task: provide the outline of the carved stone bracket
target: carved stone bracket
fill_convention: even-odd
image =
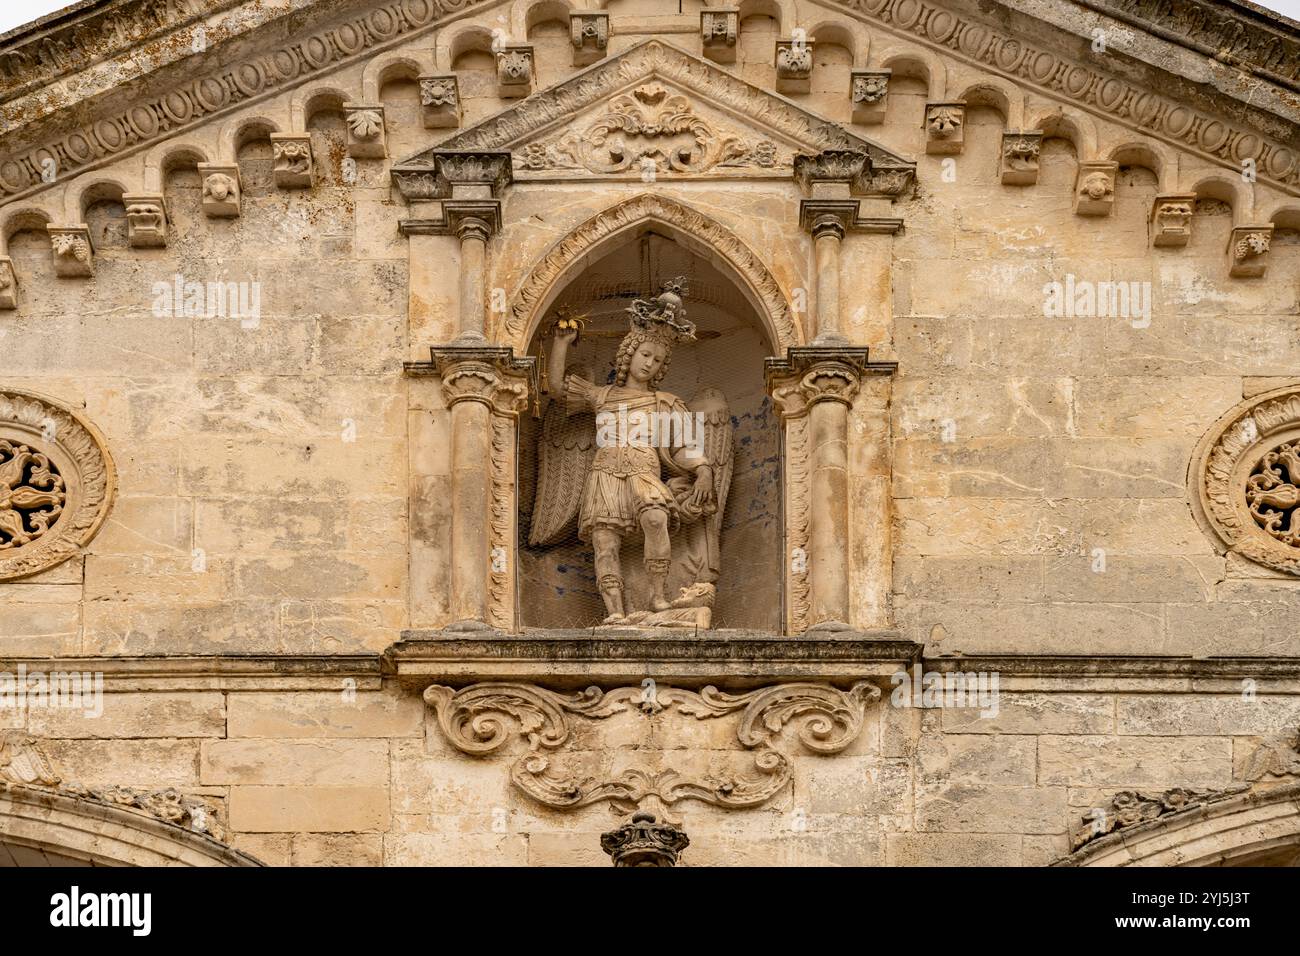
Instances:
[[[82,278],[92,276],[94,272],[93,251],[89,229],[85,223],[66,226],[47,225],[46,229],[51,241],[54,271],[57,276],[64,278]]]
[[[475,401],[485,403],[495,414],[514,417],[525,410],[535,384],[536,360],[531,356],[516,356],[512,348],[450,345],[431,347],[431,363],[408,363],[405,370],[413,374],[435,372],[441,376],[446,403],[450,407],[461,401]]]
[[[1266,271],[1273,230],[1273,225],[1266,225],[1237,227],[1232,230],[1228,244],[1229,274],[1234,277],[1262,277]]]
[[[1153,245],[1159,247],[1185,247],[1191,236],[1191,225],[1197,197],[1193,194],[1158,195],[1154,201],[1151,216],[1151,231]]]
[[[532,45],[506,45],[496,52],[496,71],[498,95],[503,98],[520,98],[528,96],[532,92],[534,73],[534,53]]]
[[[18,277],[11,258],[7,256],[0,256],[0,309],[14,309],[17,305],[17,297]]]
[[[310,134],[271,133],[270,137],[273,155],[273,178],[278,188],[285,189],[310,188],[313,182],[313,159]]]
[[[794,778],[794,755],[799,749],[818,756],[839,753],[859,735],[870,705],[880,699],[880,689],[864,680],[843,691],[829,684],[799,682],[780,684],[734,695],[708,685],[699,691],[661,686],[649,679],[641,685],[563,693],[523,683],[480,683],[459,690],[434,684],[423,692],[447,741],[463,753],[479,758],[495,753],[515,738],[527,743],[509,774],[517,789],[546,806],[565,810],[607,801],[616,812],[629,813],[651,800],[670,806],[686,799],[721,807],[735,809],[761,806],[786,788]],[[578,724],[592,733],[600,723],[616,717],[637,718],[630,731],[640,740],[672,740],[674,729],[684,723],[722,720],[735,715],[735,761],[710,761],[708,765],[688,765],[688,751],[635,746],[618,748],[632,760],[623,766],[603,767],[596,761],[602,749],[581,750],[572,746]]]
[[[776,40],[775,50],[776,88],[781,93],[809,93],[811,84],[811,75],[814,63],[812,40]]]
[[[218,806],[209,800],[183,794],[174,789],[144,790],[119,786],[84,786],[78,783],[65,781],[37,737],[15,730],[0,730],[0,791],[13,787],[41,789],[88,801],[142,812],[166,823],[207,836],[219,842],[226,842],[227,837]]]
[[[1198,445],[1189,472],[1189,490],[1197,516],[1225,549],[1263,566],[1300,577],[1300,384],[1266,391],[1236,406],[1219,419]]]
[[[864,124],[876,124],[883,121],[886,115],[888,87],[893,70],[851,70],[850,94],[852,106],[852,122]]]
[[[347,131],[347,154],[355,158],[382,158],[386,156],[386,134],[384,109],[382,105],[350,105],[344,107],[344,118]]]
[[[1114,204],[1116,178],[1118,170],[1118,163],[1110,160],[1088,160],[1079,162],[1075,187],[1075,211],[1077,215],[1094,216],[1109,216]]]
[[[585,66],[597,61],[605,56],[609,37],[609,14],[600,12],[583,11],[569,14],[570,32],[573,49],[573,66]]]
[[[927,154],[947,155],[961,153],[964,147],[964,140],[966,113],[966,105],[964,101],[927,103],[925,111],[926,149]]]
[[[1002,184],[1015,185],[1032,185],[1037,181],[1043,135],[1041,131],[1014,130],[1004,132],[1002,142],[1000,157],[1000,176]]]
[[[857,150],[825,150],[813,155],[801,154],[794,157],[793,177],[807,197],[822,199],[845,199],[850,196],[896,198],[902,195],[915,180],[915,165],[901,163],[890,165],[874,162],[867,153]]]
[[[707,7],[700,12],[701,37],[704,56],[719,63],[734,63],[736,58],[736,48],[740,27],[738,7]]]
[[[128,229],[128,243],[133,247],[160,247],[166,245],[167,235],[167,217],[164,198],[161,193],[141,194],[124,194],[122,200],[124,205]]]
[[[498,199],[504,190],[514,179],[511,153],[504,151],[483,151],[435,150],[393,167],[392,178],[401,195],[408,201],[421,201],[441,199],[487,200]]]
[[[418,77],[423,125],[427,128],[452,128],[460,125],[460,98],[457,78],[455,74],[446,75],[427,75]]]
[[[214,218],[228,218],[240,216],[241,182],[238,164],[224,164],[200,163],[197,167],[202,180],[201,205],[206,216]]]

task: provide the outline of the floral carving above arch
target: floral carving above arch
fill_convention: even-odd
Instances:
[[[61,404],[34,393],[8,389],[0,391],[0,581],[22,578],[49,569],[77,553],[95,535],[109,511],[115,488],[115,468],[101,437],[91,424]]]
[[[649,221],[667,225],[707,246],[740,280],[740,287],[749,294],[765,325],[765,331],[780,353],[803,342],[790,304],[777,281],[759,257],[734,233],[704,213],[662,196],[642,194],[619,203],[586,220],[550,248],[524,280],[516,294],[503,330],[502,344],[512,345],[519,354],[526,352],[529,339],[549,306],[564,288],[566,274],[606,240]]]
[[[1300,385],[1291,385],[1262,393],[1235,406],[1219,420],[1198,445],[1190,473],[1191,495],[1200,517],[1222,543],[1223,548],[1266,567],[1300,577]]]

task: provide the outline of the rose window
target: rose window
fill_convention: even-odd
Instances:
[[[35,451],[27,445],[0,439],[0,551],[16,548],[42,537],[58,519],[63,510],[66,498],[63,478],[47,456]]]
[[[1246,498],[1250,512],[1257,524],[1273,538],[1288,546],[1300,548],[1300,441],[1283,445],[1267,453],[1253,470],[1246,483]]]

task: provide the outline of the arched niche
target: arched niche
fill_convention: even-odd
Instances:
[[[646,217],[596,243],[553,283],[538,316],[532,316],[526,350],[544,369],[555,318],[561,313],[584,316],[585,329],[569,356],[568,367],[600,385],[613,381],[613,361],[629,323],[627,309],[636,298],[653,299],[669,278],[687,277],[686,316],[697,325],[697,341],[675,347],[661,388],[689,402],[703,388],[716,388],[725,396],[735,434],[733,471],[721,529],[721,569],[712,627],[779,632],[782,628],[782,564],[781,423],[768,397],[763,375],[764,359],[783,350],[745,282],[725,256],[702,239],[663,219]],[[522,628],[588,627],[604,617],[590,542],[579,540],[575,522],[556,540],[543,544],[531,540],[543,419],[560,383],[549,383],[550,391],[519,423],[518,621]],[[625,537],[621,555],[626,595],[632,608],[646,609],[649,590],[643,570],[640,534]],[[690,581],[678,557],[686,547],[684,532],[672,535],[674,560],[668,581],[669,598]]]

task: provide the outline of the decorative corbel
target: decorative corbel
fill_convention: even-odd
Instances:
[[[574,66],[585,66],[598,61],[606,55],[609,35],[609,14],[602,12],[582,11],[569,14]]]
[[[851,75],[852,122],[862,124],[876,124],[884,121],[887,105],[888,86],[893,70],[852,70]]]
[[[0,256],[0,309],[15,309],[17,304],[17,296],[18,278],[11,258],[7,256]]]
[[[460,125],[460,101],[457,77],[453,74],[422,76],[418,78],[422,112],[422,120],[425,128],[452,128]]]
[[[1193,194],[1171,194],[1156,197],[1153,203],[1151,218],[1152,243],[1155,247],[1185,247],[1190,238],[1192,222],[1197,197]]]
[[[1118,170],[1118,162],[1106,160],[1088,160],[1079,163],[1075,187],[1075,211],[1077,215],[1094,216],[1105,216],[1110,214],[1114,204],[1116,178]]]
[[[92,276],[94,272],[93,257],[93,247],[88,226],[83,223],[67,226],[47,225],[46,229],[51,241],[54,269],[57,276],[64,278],[79,278]]]
[[[240,216],[241,202],[241,179],[238,164],[224,164],[200,163],[197,167],[202,180],[201,206],[206,216],[213,218],[231,218]]]
[[[305,133],[299,134],[271,133],[270,137],[273,153],[273,178],[278,188],[285,189],[310,188],[313,183],[313,160],[310,135]]]
[[[1229,272],[1232,277],[1262,277],[1266,271],[1273,230],[1271,223],[1264,225],[1235,227],[1231,233],[1228,246]]]
[[[734,63],[736,59],[736,49],[740,26],[738,7],[707,7],[700,12],[702,50],[705,57],[719,63]]]
[[[775,41],[776,90],[783,93],[808,93],[810,88],[811,75],[813,67],[813,41],[793,39]]]
[[[948,155],[961,153],[964,146],[964,138],[966,111],[965,101],[927,103],[925,111],[926,154]]]
[[[386,133],[384,107],[380,105],[349,105],[344,107],[344,117],[347,130],[347,154],[354,158],[383,158],[387,155],[386,148]]]
[[[164,196],[160,193],[155,194],[123,194],[122,199],[125,208],[128,231],[128,244],[133,247],[161,247],[166,245],[167,233],[167,219]]]
[[[496,53],[497,94],[503,98],[521,98],[529,95],[533,88],[534,66],[534,51],[532,45],[505,45]]]
[[[1039,131],[1014,130],[1003,132],[1000,160],[1000,171],[1001,183],[1009,185],[1033,185],[1038,179],[1043,132]]]

